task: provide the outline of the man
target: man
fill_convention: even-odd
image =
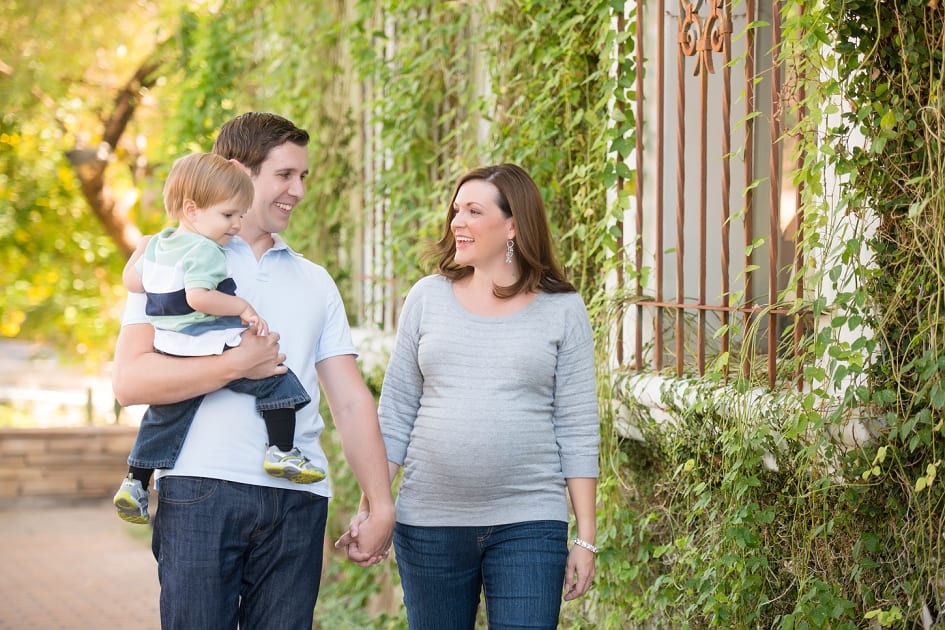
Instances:
[[[361,378],[341,297],[328,272],[289,249],[280,237],[304,191],[303,180],[308,175],[307,133],[280,116],[253,111],[223,124],[213,150],[245,168],[254,183],[254,203],[244,216],[240,231],[225,247],[238,294],[253,303],[274,332],[264,337],[245,332],[241,345],[215,357],[173,357],[153,352],[153,329],[146,319],[143,300],[130,296],[116,350],[112,384],[121,405],[170,403],[206,393],[173,468],[158,473],[159,504],[154,521],[153,545],[161,586],[162,628],[310,628],[319,585],[329,491],[328,479],[305,487],[266,475],[258,464],[266,445],[266,434],[251,397],[220,388],[235,378],[261,378],[285,372],[288,365],[298,376],[314,400],[298,412],[295,442],[317,466],[328,467],[318,440],[324,424],[318,413],[319,383],[325,394],[349,464],[372,507],[350,558],[367,565],[387,555],[394,518],[385,451],[378,426],[375,401]]]

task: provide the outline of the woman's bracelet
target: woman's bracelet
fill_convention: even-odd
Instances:
[[[573,544],[583,548],[591,552],[596,555],[599,550],[596,546],[579,538],[575,538],[573,541]]]

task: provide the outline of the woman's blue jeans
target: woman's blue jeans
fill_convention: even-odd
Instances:
[[[419,527],[396,523],[394,534],[395,554],[403,588],[409,626],[413,630],[470,630],[474,628],[480,593],[484,592],[489,629],[532,628],[553,629],[557,627],[567,558],[567,523],[560,521],[533,521],[512,524],[482,527]]]
[[[159,503],[154,522],[152,545],[161,586],[160,601],[161,625],[164,630],[279,629],[310,630],[319,587],[328,504],[328,499],[306,491],[272,488],[205,478],[166,476],[159,480]]]

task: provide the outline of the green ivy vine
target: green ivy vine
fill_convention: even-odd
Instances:
[[[628,402],[628,417],[643,439],[624,443],[620,473],[604,483],[620,485],[629,512],[616,536],[635,561],[612,590],[622,589],[630,627],[819,628],[932,627],[943,618],[943,492],[936,474],[941,464],[945,398],[942,345],[945,261],[942,146],[943,14],[937,2],[827,1],[823,6],[792,0],[780,4],[783,42],[776,53],[796,93],[790,102],[800,167],[793,176],[803,192],[802,250],[808,263],[802,273],[808,290],[782,295],[783,302],[811,316],[802,392],[760,394],[738,380],[721,389],[719,374],[663,392],[662,402],[676,420],[671,431],[654,421],[650,410]]]
[[[624,11],[623,0],[549,3],[527,0],[480,3],[422,0],[330,2],[300,13],[287,1],[225,3],[225,19],[196,19],[186,39],[187,69],[196,77],[181,93],[181,134],[206,135],[233,112],[251,107],[280,111],[313,131],[310,190],[288,237],[293,244],[331,270],[350,297],[357,268],[350,256],[363,207],[381,206],[388,233],[385,248],[399,294],[429,269],[422,253],[437,234],[454,181],[465,169],[488,162],[515,161],[529,169],[543,190],[563,260],[589,305],[600,351],[603,443],[599,504],[599,572],[590,595],[563,607],[562,628],[701,627],[853,628],[931,625],[943,615],[942,552],[945,511],[937,471],[941,465],[945,371],[942,348],[945,295],[945,180],[942,159],[943,14],[935,0],[829,0],[820,6],[797,0],[781,2],[782,45],[776,52],[798,96],[789,103],[800,166],[793,176],[803,192],[804,291],[783,294],[782,304],[809,315],[801,392],[758,392],[754,381],[733,379],[721,364],[685,389],[666,389],[661,402],[676,420],[672,430],[620,392],[622,375],[609,371],[615,299],[603,283],[614,264],[626,191],[616,189],[619,176],[631,189],[636,175],[624,164],[635,139],[632,103],[634,12],[623,34],[613,31],[613,11]],[[344,612],[331,607],[332,595],[357,594],[362,625],[405,627],[395,600],[385,614],[367,615],[396,585],[396,571],[347,568],[331,561],[317,615],[325,627],[337,627]],[[341,530],[355,499],[351,478],[339,473],[330,529]],[[643,439],[629,440],[617,431],[617,405]],[[366,87],[361,108],[347,109],[346,89]],[[364,181],[361,142],[370,142],[372,178]],[[840,438],[856,430],[871,436],[851,447]],[[613,51],[620,45],[618,81],[612,75]]]

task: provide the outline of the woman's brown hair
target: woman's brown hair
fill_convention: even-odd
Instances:
[[[567,279],[554,254],[550,230],[544,205],[539,189],[527,172],[516,164],[505,164],[481,167],[468,172],[459,179],[449,204],[443,234],[433,247],[431,256],[436,262],[436,268],[439,273],[455,281],[473,273],[472,267],[457,265],[454,261],[456,247],[450,224],[456,213],[454,203],[460,188],[467,182],[473,180],[482,180],[493,184],[498,191],[497,204],[506,217],[513,217],[515,221],[515,254],[521,273],[517,281],[511,285],[494,287],[494,294],[500,298],[509,298],[521,293],[528,293],[539,290],[548,293],[574,292],[575,288]]]

